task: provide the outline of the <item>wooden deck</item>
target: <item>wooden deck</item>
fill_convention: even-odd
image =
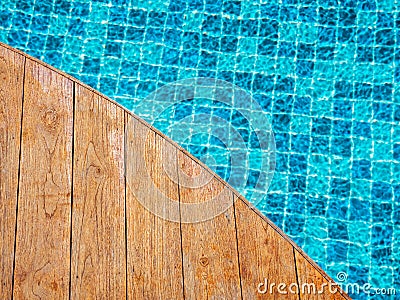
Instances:
[[[321,295],[302,287],[305,282],[319,291],[332,280],[276,226],[250,206],[248,202],[201,163],[159,132],[119,105],[71,77],[5,45],[0,45],[0,299],[281,299],[350,299],[342,292],[330,293],[328,287]],[[203,222],[191,223],[166,221],[147,210],[137,198],[137,189],[151,190],[148,178],[137,174],[149,173],[154,184],[170,199],[178,204],[167,213],[182,216],[181,204],[206,201],[216,194],[222,203],[232,203],[223,214]],[[172,177],[194,183],[205,176],[211,178],[207,184],[198,188],[176,183]],[[156,203],[161,195],[149,193],[140,196]],[[134,156],[145,153],[145,164]],[[269,285],[266,294],[257,292],[265,290],[265,277]],[[125,134],[127,124],[133,124],[132,130]],[[124,153],[132,153],[134,159],[126,159]],[[165,165],[169,166],[170,174],[165,173]]]

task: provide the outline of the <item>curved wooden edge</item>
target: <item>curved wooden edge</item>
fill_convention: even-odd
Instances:
[[[4,43],[0,42],[0,46],[23,56],[26,58],[31,60],[72,81],[73,82],[78,84],[120,108],[129,115],[154,132],[162,137],[178,150],[201,166],[222,184],[230,190],[231,190],[238,200],[242,201],[245,205],[255,213],[284,239],[291,244],[298,253],[319,273],[328,282],[334,282],[334,280],[306,254],[302,249],[275,224],[264,215],[252,204],[240,194],[237,190],[232,187],[217,174],[201,161],[186,150],[170,138],[166,136],[159,130],[114,100],[104,95],[95,89],[84,83],[83,83],[74,77],[42,61]],[[351,299],[343,290],[339,288],[340,292],[345,299]]]

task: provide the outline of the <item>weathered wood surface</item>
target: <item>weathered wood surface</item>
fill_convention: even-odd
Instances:
[[[70,258],[70,230],[71,220],[70,215],[71,201],[72,157],[73,105],[73,82],[67,78],[50,70],[37,62],[27,59],[25,69],[22,130],[18,208],[14,280],[14,298],[40,298],[67,299],[69,294]]]
[[[20,148],[20,135],[22,111],[24,66],[25,58],[23,56],[0,46],[0,277],[0,292],[1,298],[11,298],[12,288],[15,233],[17,207],[18,187],[19,156]]]
[[[313,283],[318,287],[331,280],[285,235],[205,166],[163,135],[114,102],[69,76],[60,72],[5,45],[0,44],[0,248],[1,299],[71,299],[314,299],[348,299],[348,295],[332,294],[327,290],[323,295],[311,295],[300,290],[289,294],[278,292],[278,285]],[[272,292],[265,285],[265,280],[276,285]]]
[[[243,288],[243,299],[264,299],[266,296],[269,299],[276,299],[284,297],[287,299],[298,299],[298,293],[292,293],[287,288],[282,289],[282,294],[278,289],[278,284],[284,284],[288,288],[292,284],[297,284],[296,277],[296,271],[294,261],[293,247],[288,241],[284,239],[267,223],[257,215],[245,204],[241,201],[236,201],[235,206],[236,220],[237,224],[238,244],[240,256],[241,276]]]
[[[75,94],[74,149],[73,182],[71,283],[71,299],[101,298],[108,299],[122,299],[126,293],[126,279],[125,210],[124,149],[124,112],[107,100],[93,93],[86,88],[76,83]]]
[[[182,204],[182,215],[200,215],[200,219],[206,220],[194,223],[182,223],[182,245],[185,287],[185,295],[187,299],[210,299],[214,297],[218,299],[241,299],[241,294],[235,226],[235,221],[233,209],[233,192],[212,176],[200,165],[183,153],[179,152],[178,161],[181,172],[180,181],[180,200]],[[226,211],[214,217],[212,212],[219,211],[219,205],[226,202],[230,204]],[[193,204],[208,203],[206,210]],[[210,214],[211,219],[204,215],[205,212]]]
[[[299,288],[300,294],[302,299],[321,300],[336,299],[334,300],[344,299],[344,296],[340,292],[340,288],[333,280],[329,280],[323,277],[319,271],[311,265],[307,260],[299,251],[295,250],[295,255],[297,270],[299,284]]]
[[[127,233],[128,299],[183,299],[183,288],[180,228],[179,223],[166,221],[148,210],[141,204],[163,203],[160,208],[164,212],[166,217],[179,217],[178,184],[166,176],[163,165],[169,165],[169,169],[176,173],[177,150],[173,145],[144,125],[138,122],[128,122],[126,130],[127,145],[126,150],[127,208]],[[163,196],[169,197],[176,205],[171,207],[163,200]],[[157,212],[157,207],[152,209]],[[139,189],[144,191],[139,193]]]

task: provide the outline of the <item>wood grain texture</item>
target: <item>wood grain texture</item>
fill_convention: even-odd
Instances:
[[[240,299],[241,295],[235,225],[233,206],[233,194],[231,190],[227,189],[213,176],[204,182],[204,177],[208,177],[208,171],[183,153],[179,151],[178,158],[180,173],[180,193],[181,209],[184,204],[204,203],[205,210],[212,215],[214,211],[219,211],[218,206],[230,204],[225,212],[205,221],[196,223],[182,223],[182,242],[185,295],[186,299]],[[205,211],[195,205],[192,210],[189,205],[181,211],[182,215],[186,214],[199,215],[206,219]],[[215,199],[213,203],[209,201]]]
[[[241,200],[235,201],[235,211],[237,227],[240,268],[243,292],[243,299],[298,299],[298,295],[290,293],[282,294],[277,289],[278,285],[282,283],[287,286],[297,283],[295,270],[294,259],[293,246],[275,231],[268,223],[263,220]],[[265,294],[258,292],[259,284],[264,283],[259,289],[263,292],[266,287],[265,283],[265,279],[267,279],[268,288]],[[277,284],[273,287],[271,293],[270,286],[273,283]]]
[[[70,248],[70,223],[72,148],[73,106],[73,82],[31,60],[27,59],[25,77],[20,171],[16,250],[16,256],[14,280],[14,299],[27,298],[32,299],[41,298],[64,299],[68,298]]]
[[[19,162],[20,140],[23,88],[24,65],[25,59],[22,55],[17,54],[9,50],[0,47],[0,255],[0,298],[5,299],[11,298],[12,292],[12,285],[15,233]]]
[[[311,264],[299,251],[295,250],[295,254],[297,270],[297,274],[299,283],[299,288],[301,299],[320,300],[340,300],[349,299],[341,294],[339,286],[332,281],[329,284],[328,280],[323,277],[319,271],[314,268]]]
[[[72,212],[72,250],[71,273],[71,299],[124,299],[126,294],[125,259],[125,209],[123,141],[124,129],[124,112],[112,103],[81,86],[76,84],[75,95],[74,158],[73,207]]]
[[[172,172],[171,177],[176,179],[177,157],[177,149],[147,127],[132,118],[128,125],[126,136],[127,142],[126,154],[127,204],[128,209],[127,216],[127,232],[128,254],[127,258],[128,270],[128,299],[183,299],[183,288],[181,246],[181,237],[179,223],[164,219],[179,217],[178,184],[171,179],[165,170]],[[171,206],[166,200],[164,196],[171,200]]]

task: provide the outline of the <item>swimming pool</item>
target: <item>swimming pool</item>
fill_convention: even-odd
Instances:
[[[399,245],[400,221],[400,15],[400,4],[396,1],[349,0],[211,1],[196,0],[146,1],[14,1],[0,0],[0,40],[24,51],[80,79],[135,112],[139,103],[154,90],[169,82],[192,77],[208,77],[226,80],[248,91],[271,119],[276,141],[276,170],[267,197],[258,205],[259,209],[287,233],[335,280],[338,273],[345,272],[349,283],[369,284],[379,288],[400,287],[400,249]],[[155,126],[167,133],[170,125],[190,115],[208,114],[229,120],[251,147],[258,148],[252,139],[252,128],[233,109],[205,99],[177,105],[168,112],[165,120],[154,121]],[[229,153],[208,131],[180,141],[191,153],[205,160],[223,179],[229,177]],[[241,193],[251,193],[254,187],[252,179],[258,176],[260,164],[251,159],[247,166],[249,177]],[[368,299],[367,294],[350,294],[355,299]],[[380,299],[376,294],[369,298]]]

